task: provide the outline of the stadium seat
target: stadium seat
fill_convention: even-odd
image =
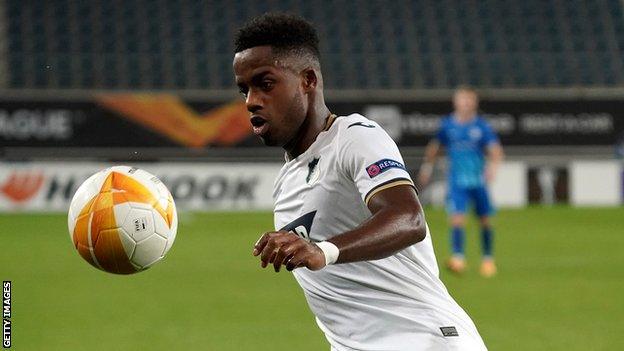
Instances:
[[[327,88],[446,88],[460,82],[493,87],[565,86],[571,84],[587,84],[593,86],[624,84],[624,76],[618,73],[624,53],[624,26],[622,4],[619,0],[584,1],[580,0],[556,1],[527,0],[520,2],[511,0],[470,2],[409,0],[405,2],[379,2],[358,0],[354,2],[282,0],[267,2],[245,0],[236,3],[194,0],[139,0],[131,2],[107,1],[63,1],[47,2],[8,0],[5,5],[7,42],[6,61],[9,65],[9,86],[13,88],[79,87],[88,88],[116,88],[141,87],[149,89],[197,87],[217,89],[232,89],[231,65],[232,41],[236,28],[250,17],[275,9],[299,13],[316,24],[319,31]],[[126,75],[119,79],[108,74],[88,73],[89,69],[107,69]],[[58,71],[44,71],[39,64],[46,61],[58,63]],[[365,77],[361,71],[384,74],[379,77]],[[509,67],[514,67],[512,76],[507,73]],[[98,65],[87,62],[98,59]]]

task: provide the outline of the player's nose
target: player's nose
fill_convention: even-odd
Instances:
[[[262,106],[262,101],[258,94],[254,93],[250,90],[246,97],[246,106],[248,111],[252,113],[254,113],[262,109],[263,105]]]

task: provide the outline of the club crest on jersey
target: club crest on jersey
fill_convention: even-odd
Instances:
[[[397,161],[390,159],[382,159],[366,167],[366,171],[370,178],[373,178],[382,173],[392,168],[397,168],[405,170],[405,166],[401,163]]]
[[[478,128],[474,127],[469,130],[469,135],[471,139],[476,140],[480,138],[481,138],[482,134],[481,130]]]
[[[312,185],[316,183],[319,180],[320,176],[320,168],[318,165],[320,160],[320,156],[319,158],[315,158],[311,161],[309,162],[308,167],[308,174],[306,178],[306,181],[308,185]]]

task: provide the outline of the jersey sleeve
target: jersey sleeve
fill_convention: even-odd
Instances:
[[[481,142],[481,147],[485,148],[492,144],[499,143],[499,141],[498,137],[490,125],[485,121],[484,120],[482,124],[481,122],[481,127],[483,135]]]
[[[445,120],[442,120],[435,135],[435,140],[437,140],[441,145],[446,146],[448,145],[448,141],[447,132],[445,126],[446,125]]]
[[[396,144],[382,128],[375,123],[367,122],[366,126],[358,124],[346,128],[342,133],[339,143],[339,165],[346,176],[352,180],[357,188],[363,201],[367,204],[374,195],[383,190],[399,185],[409,185],[414,186],[410,176],[406,169],[403,159]]]

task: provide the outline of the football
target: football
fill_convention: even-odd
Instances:
[[[141,169],[125,166],[114,166],[100,171],[88,178],[78,189],[72,199],[68,214],[68,223],[69,233],[75,248],[83,259],[95,267],[104,271],[117,274],[131,274],[147,269],[162,259],[170,249],[175,239],[177,230],[177,214],[174,201],[168,189],[157,177]]]

